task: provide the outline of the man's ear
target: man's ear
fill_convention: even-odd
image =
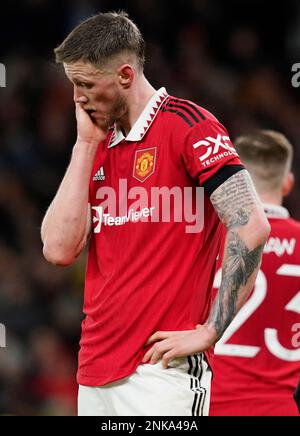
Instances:
[[[135,73],[131,65],[127,64],[123,64],[118,70],[118,76],[120,85],[125,89],[131,88],[130,87],[133,81]]]
[[[295,181],[294,174],[291,172],[289,172],[286,177],[285,181],[284,181],[282,189],[282,193],[284,197],[289,195],[292,190],[294,186]]]

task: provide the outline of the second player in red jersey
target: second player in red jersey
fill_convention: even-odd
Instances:
[[[245,136],[236,141],[236,146],[245,165],[250,171],[260,195],[265,204],[265,211],[271,225],[271,232],[264,250],[262,263],[254,289],[247,302],[225,333],[222,339],[216,346],[216,355],[214,359],[214,377],[212,387],[211,415],[255,415],[259,416],[278,415],[299,415],[293,397],[300,373],[300,223],[291,218],[287,210],[280,205],[283,195],[287,195],[292,185],[290,170],[292,151],[291,146],[283,136],[272,132],[262,132],[249,137]],[[218,286],[219,277],[217,273],[215,286]]]

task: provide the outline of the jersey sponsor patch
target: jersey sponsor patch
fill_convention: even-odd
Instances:
[[[204,139],[197,142],[192,146],[195,150],[199,149],[200,153],[199,159],[203,167],[207,167],[222,159],[231,155],[238,156],[236,151],[230,141],[230,137],[218,134],[216,138],[209,136]]]
[[[93,178],[93,180],[94,182],[99,181],[105,181],[105,175],[103,166],[101,166],[101,167],[97,172]]]
[[[136,152],[134,164],[133,177],[143,183],[147,179],[155,172],[156,152],[156,147],[140,150]]]

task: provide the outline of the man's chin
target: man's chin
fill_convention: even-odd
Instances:
[[[95,124],[100,128],[106,130],[110,128],[114,123],[107,119],[100,119],[98,118],[94,120]]]

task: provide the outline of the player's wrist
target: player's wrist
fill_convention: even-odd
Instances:
[[[77,140],[75,144],[74,145],[72,154],[84,159],[88,158],[93,159],[95,156],[98,148],[99,142],[100,141],[93,140],[87,141]]]
[[[205,336],[205,340],[210,344],[210,346],[214,345],[219,339],[218,332],[217,334],[217,330],[215,327],[212,323],[207,323],[201,326],[203,330],[202,331],[202,335]]]
[[[76,142],[75,143],[74,148],[89,148],[93,149],[98,147],[100,141],[97,139],[93,138],[89,139],[85,139],[77,138]]]
[[[87,162],[93,162],[98,148],[99,143],[97,142],[86,142],[76,141],[72,151],[72,160],[82,161]]]

